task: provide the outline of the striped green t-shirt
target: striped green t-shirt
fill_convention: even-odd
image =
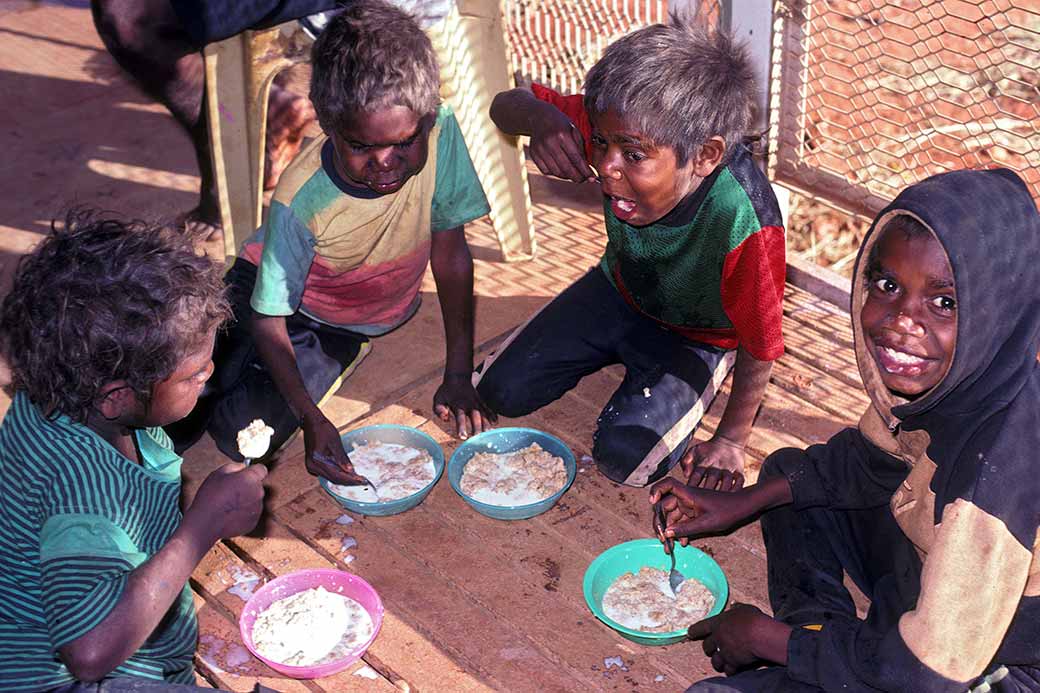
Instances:
[[[48,421],[22,391],[17,393],[0,427],[0,649],[5,663],[0,668],[0,690],[39,691],[65,684],[74,679],[57,656],[57,649],[90,631],[106,617],[119,600],[130,572],[160,550],[179,524],[180,458],[173,452],[167,435],[159,428],[136,431],[143,465],[133,463],[87,427],[62,416]],[[197,624],[190,590],[188,585],[144,645],[110,675],[193,683],[192,660],[197,641]]]

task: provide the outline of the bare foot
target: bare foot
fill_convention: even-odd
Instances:
[[[218,216],[203,213],[198,207],[177,217],[175,225],[191,238],[194,243],[205,243],[220,240],[223,236],[223,230]]]
[[[308,98],[293,93],[276,84],[272,84],[268,105],[268,120],[266,134],[264,189],[269,190],[275,187],[282,173],[298,152],[302,143],[305,129],[316,120],[316,114]]]

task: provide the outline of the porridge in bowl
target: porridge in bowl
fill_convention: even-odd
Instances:
[[[375,486],[349,486],[329,484],[329,489],[337,495],[350,500],[372,503],[397,500],[414,494],[426,487],[435,479],[437,472],[432,456],[426,450],[390,443],[373,442],[365,444],[355,443],[352,451],[348,453],[356,473],[369,479]]]
[[[684,630],[693,623],[702,619],[710,612],[715,602],[715,597],[705,585],[693,578],[686,579],[679,587],[674,597],[669,586],[668,571],[644,566],[636,573],[626,573],[617,578],[603,594],[602,607],[604,614],[617,623],[630,629],[653,633],[663,633]]]
[[[464,468],[460,482],[460,489],[468,496],[480,502],[491,505],[512,506],[532,504],[552,496],[567,484],[567,470],[563,459],[548,452],[535,442],[525,448],[511,452],[498,454],[482,452],[474,454]]]
[[[253,646],[258,654],[271,661],[292,666],[320,665],[343,657],[352,650],[368,641],[375,628],[369,612],[354,599],[318,587],[305,590],[274,602],[256,617],[252,631]]]

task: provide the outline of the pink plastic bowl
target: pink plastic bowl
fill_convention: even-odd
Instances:
[[[338,673],[357,661],[364,653],[377,636],[381,626],[384,610],[380,597],[371,585],[361,578],[348,572],[330,569],[310,569],[296,572],[274,579],[255,592],[246,604],[240,618],[240,632],[243,642],[251,653],[274,670],[296,679],[314,679]],[[293,666],[271,661],[256,652],[252,638],[253,625],[258,615],[276,601],[305,590],[321,586],[330,592],[337,593],[355,600],[367,610],[373,621],[373,633],[367,642],[351,651],[342,658],[318,665],[306,666]]]

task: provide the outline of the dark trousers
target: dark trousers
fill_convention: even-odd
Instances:
[[[627,374],[600,414],[593,439],[593,455],[601,471],[614,481],[640,486],[662,477],[679,459],[731,362],[725,351],[685,339],[628,306],[599,267],[595,267],[538,312],[485,361],[477,378],[478,394],[498,413],[512,418],[528,414],[557,399],[576,386],[582,378],[612,364],[624,364]]]
[[[194,443],[207,430],[222,453],[234,460],[242,460],[237,448],[237,433],[255,419],[262,419],[274,429],[270,450],[276,451],[297,431],[299,422],[278,390],[271,376],[259,358],[249,327],[251,311],[249,304],[258,268],[239,258],[225,276],[234,317],[230,324],[219,334],[214,354],[215,371],[196,407],[187,418],[165,428],[179,453]],[[312,401],[319,402],[333,386],[352,370],[368,351],[368,337],[320,323],[299,313],[285,318],[298,369]]]
[[[921,562],[912,544],[898,526],[887,505],[862,510],[839,510],[812,508],[796,511],[787,506],[769,511],[760,519],[767,552],[769,597],[775,618],[795,627],[817,624],[825,627],[843,621],[851,623],[857,619],[855,604],[842,581],[845,572],[871,601],[866,620],[876,632],[895,628],[900,617],[916,605],[918,592],[909,586],[920,584]],[[720,676],[694,684],[686,693],[818,693],[821,689],[791,680],[785,667],[773,666],[728,677]],[[989,690],[1002,693],[1040,690],[1040,679],[1033,668],[1011,668],[1007,676]],[[761,479],[779,475],[775,460],[781,455],[805,455],[802,450],[784,449],[769,457],[761,471]],[[861,690],[876,690],[865,686]]]

